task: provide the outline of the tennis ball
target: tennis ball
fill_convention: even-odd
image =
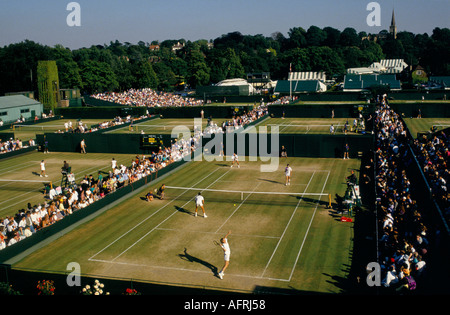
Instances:
[[[236,204],[233,205],[236,206]]]

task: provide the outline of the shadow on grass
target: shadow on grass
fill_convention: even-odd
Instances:
[[[176,210],[182,213],[185,213],[190,215],[194,215],[193,213],[187,210],[182,207],[176,206],[174,206]]]
[[[198,258],[187,253],[187,249],[185,247],[183,254],[178,254],[178,256],[182,259],[186,261],[200,264],[206,267],[212,271],[215,276],[219,275],[218,274],[218,270],[217,267],[211,264],[210,263]]]

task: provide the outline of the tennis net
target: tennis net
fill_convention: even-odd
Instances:
[[[319,202],[328,205],[331,201],[331,194],[327,193],[316,193],[298,192],[278,191],[234,190],[220,189],[198,188],[171,186],[166,186],[165,195],[165,199],[189,200],[193,200],[195,196],[200,192],[207,202],[228,203],[239,204],[243,202],[247,204],[263,204],[277,206],[289,206],[298,204],[301,201],[315,204]]]
[[[280,131],[293,130],[297,131],[298,132],[313,132],[311,133],[320,132],[329,132],[331,125],[331,124],[326,125],[324,124],[317,125],[299,124],[269,124],[268,127],[278,126]],[[344,127],[344,125],[340,124],[334,124],[334,129],[336,132],[341,131],[343,131]]]
[[[16,124],[11,127],[15,131],[59,131],[57,130],[65,131],[65,129],[64,125],[24,125]]]

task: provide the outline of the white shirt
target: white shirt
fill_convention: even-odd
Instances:
[[[45,163],[43,162],[41,162],[40,165],[41,170],[45,170]]]
[[[204,198],[202,197],[204,196],[198,195],[195,197],[195,201],[197,205],[203,205]]]
[[[286,176],[290,176],[292,169],[290,166],[285,168],[285,172]]]
[[[226,238],[224,238],[224,243],[221,243],[221,246],[224,250],[226,255],[227,254],[229,255],[231,252],[228,242]]]

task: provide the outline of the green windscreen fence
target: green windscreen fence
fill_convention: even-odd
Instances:
[[[360,158],[364,153],[373,149],[373,134],[359,135],[350,135],[300,134],[283,134],[275,135],[258,133],[245,132],[222,135],[223,134],[212,135],[212,138],[203,138],[203,145],[206,153],[215,155],[223,148],[225,155],[231,155],[235,153],[240,156],[254,156],[269,157],[277,156],[282,146],[284,146],[289,157],[295,157],[343,158],[345,148],[347,143],[349,147],[349,156],[352,158]]]
[[[218,134],[202,138],[202,144],[214,152],[222,142],[223,147],[241,155],[253,155],[270,156],[272,151],[279,150],[281,146],[285,147],[289,156],[298,157],[319,157],[328,158],[343,157],[344,147],[347,142],[349,146],[349,153],[351,157],[357,157],[359,153],[373,149],[373,135],[369,134],[363,135],[340,135],[318,134],[282,134],[276,135],[244,132],[242,133]],[[87,146],[86,153],[101,153],[146,154],[151,153],[151,149],[143,147],[141,134],[112,134],[90,133],[86,134],[70,133],[49,133],[44,135],[37,135],[37,143],[42,146],[47,140],[49,152],[80,152],[80,145],[83,138]],[[161,138],[164,146],[169,147],[173,139],[170,134],[157,135]],[[211,142],[208,146],[208,142],[213,140],[217,143]]]

